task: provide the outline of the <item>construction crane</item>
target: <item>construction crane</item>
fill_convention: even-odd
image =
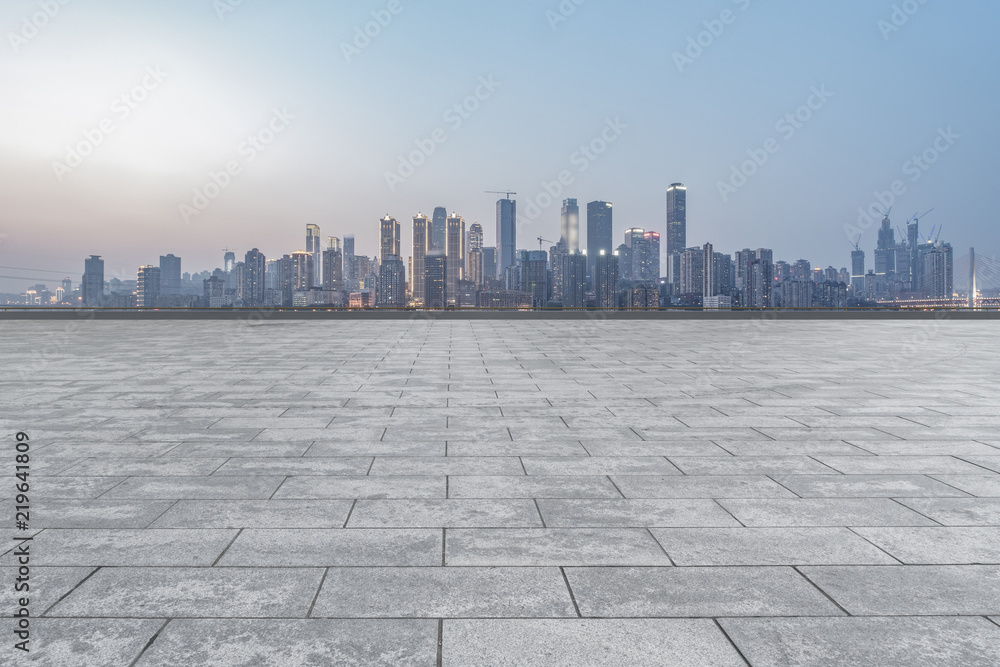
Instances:
[[[857,239],[854,244],[854,247],[856,251],[860,251],[860,242],[863,236],[863,232],[862,234],[859,234]]]
[[[550,240],[544,239],[542,236],[538,237],[539,246],[540,252],[543,248],[543,244],[545,243],[549,243],[553,245],[557,245],[555,244],[557,243]]]
[[[511,191],[485,191],[485,193],[492,194],[501,195],[505,195],[505,199],[510,199],[511,195],[515,195],[518,193]]]

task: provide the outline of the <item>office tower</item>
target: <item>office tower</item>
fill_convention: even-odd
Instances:
[[[644,246],[644,254],[641,277],[642,281],[658,284],[661,276],[661,235],[657,232],[645,232],[643,236]]]
[[[606,253],[602,252],[599,256],[596,265],[595,285],[597,308],[603,310],[614,310],[618,308],[618,291],[617,286],[619,270],[617,253]]]
[[[713,292],[710,296],[718,296],[731,297],[734,284],[733,261],[730,255],[719,253],[714,253],[714,259]]]
[[[255,247],[245,254],[243,277],[243,301],[245,307],[260,307],[264,305],[264,293],[266,286],[266,270],[267,262],[266,257]]]
[[[570,254],[565,254],[561,256],[562,270],[561,302],[564,308],[584,308],[587,304],[587,293],[588,259],[587,254],[577,252]]]
[[[687,236],[686,201],[687,189],[683,184],[675,183],[670,186],[667,191],[667,254],[685,252],[687,245]]]
[[[593,276],[596,264],[596,259],[600,254],[601,249],[610,254],[614,250],[613,243],[613,206],[610,202],[595,201],[587,204],[587,239],[588,275]]]
[[[560,240],[558,244],[550,247],[551,275],[550,287],[551,297],[553,301],[561,302],[563,298],[563,273],[564,269],[563,258],[568,255],[564,241]]]
[[[453,213],[447,220],[446,252],[448,265],[447,270],[447,293],[450,300],[454,299],[457,292],[457,282],[465,279],[465,253],[466,223],[461,217]]]
[[[406,280],[404,264],[398,255],[391,255],[384,257],[379,267],[379,275],[376,299],[376,306],[380,308],[402,308],[406,306],[406,293],[405,286]]]
[[[716,296],[717,294],[715,281],[717,276],[715,263],[716,257],[712,244],[709,243],[702,247],[702,267],[703,273],[702,288],[703,286],[702,294],[703,298]]]
[[[484,281],[487,279],[497,279],[497,251],[496,247],[483,247],[483,271]]]
[[[323,253],[323,268],[322,273],[323,279],[322,286],[324,292],[342,293],[344,290],[344,269],[343,254],[340,239],[335,237],[328,237],[328,248]]]
[[[432,250],[431,246],[433,226],[433,221],[420,213],[412,219],[412,244],[410,281],[412,298],[417,305],[424,305],[426,297],[426,259],[428,252]]]
[[[468,250],[484,248],[484,230],[481,224],[476,222],[469,227],[468,242]]]
[[[839,273],[834,267],[830,266],[825,270],[824,281],[822,282],[837,282],[839,277]]]
[[[752,308],[767,308],[772,306],[773,272],[770,251],[758,251],[750,262],[748,269],[748,281],[745,293],[745,306]]]
[[[224,265],[223,270],[227,273],[232,272],[236,262],[236,257],[235,252],[226,250],[224,257]]]
[[[447,245],[447,220],[448,216],[446,207],[437,207],[434,211],[430,231],[430,238],[428,246],[428,250],[432,249],[437,250],[446,251]]]
[[[104,296],[104,260],[99,256],[93,255],[85,261],[85,269],[82,280],[81,287],[82,306],[87,307],[94,308],[103,306]]]
[[[573,253],[580,249],[579,207],[576,199],[567,199],[563,201],[561,213],[561,240],[564,244],[567,252]]]
[[[227,289],[232,289],[232,294],[237,306],[242,307],[247,306],[244,302],[246,297],[245,295],[246,287],[245,283],[246,275],[246,266],[244,262],[236,262],[228,280]]]
[[[309,252],[313,258],[313,268],[314,272],[312,282],[314,286],[318,286],[322,284],[322,243],[320,227],[310,223],[306,228],[306,252]]]
[[[855,296],[859,297],[864,293],[866,264],[866,258],[865,251],[859,249],[852,252],[852,264],[851,287]]]
[[[528,251],[527,260],[523,263],[521,276],[523,291],[532,295],[533,308],[544,308],[548,302],[548,257],[546,251]]]
[[[626,253],[619,252],[620,269],[624,279],[631,281],[637,281],[642,279],[642,271],[645,261],[646,249],[644,245],[645,230],[640,228],[632,228],[625,231],[624,247],[628,249]]]
[[[886,275],[895,272],[895,231],[893,230],[889,216],[885,215],[882,220],[881,227],[878,232],[878,238],[877,247],[875,253],[875,271],[876,275]]]
[[[281,268],[281,259],[273,259],[271,260],[266,260],[265,267],[265,290],[280,290]]]
[[[343,240],[345,292],[355,291],[358,287],[358,281],[359,277],[358,272],[357,261],[355,253],[355,235],[345,235]]]
[[[300,251],[291,254],[291,268],[292,272],[291,281],[291,287],[293,292],[298,291],[308,291],[314,287],[314,282],[315,270],[313,264],[313,257],[312,253],[304,251]]]
[[[467,277],[470,282],[474,283],[477,289],[482,288],[486,274],[484,270],[484,248],[474,248],[469,251],[468,258],[468,268]]]
[[[400,223],[390,216],[388,214],[380,220],[380,258],[383,262],[387,258],[392,256],[401,257],[401,228]]]
[[[908,223],[907,230],[907,244],[910,255],[909,268],[910,266],[909,283],[909,288],[914,291],[920,290],[922,282],[922,266],[920,260],[920,250],[919,218],[914,218],[912,222]]]
[[[162,282],[160,288],[160,293],[172,295],[180,294],[181,290],[181,259],[171,254],[159,257],[159,265]]]
[[[680,295],[690,300],[703,295],[705,287],[705,268],[704,264],[705,254],[703,248],[687,248],[680,256]]]
[[[425,268],[426,275],[425,280],[425,307],[431,309],[445,309],[448,303],[447,284],[447,256],[443,250],[433,249],[428,252],[425,259],[426,263]]]
[[[483,283],[483,255],[482,251],[484,247],[484,229],[480,223],[476,222],[470,226],[467,242],[466,263],[466,279],[475,284],[477,288],[481,287]],[[472,267],[475,261],[476,266]]]
[[[924,254],[924,288],[928,299],[943,299],[952,297],[947,293],[946,270],[946,257],[942,249],[936,247]]]
[[[503,279],[509,267],[516,265],[516,202],[509,199],[502,199],[497,202],[496,248],[497,277]]]
[[[142,308],[152,308],[156,306],[156,302],[160,294],[161,276],[160,268],[149,265],[139,267],[137,279],[136,306]]]

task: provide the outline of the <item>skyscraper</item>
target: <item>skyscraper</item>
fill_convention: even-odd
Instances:
[[[421,213],[412,219],[412,237],[411,274],[410,278],[412,298],[419,305],[425,304],[426,296],[426,257],[431,248],[433,222]]]
[[[468,241],[468,250],[481,249],[484,247],[484,230],[481,224],[475,221],[469,228]]]
[[[562,290],[561,301],[564,308],[586,308],[587,297],[586,293],[588,264],[587,255],[581,252],[571,254],[564,254],[561,259],[563,267],[562,274]]]
[[[561,216],[561,240],[564,244],[566,253],[574,253],[580,249],[580,242],[579,207],[576,199],[567,199],[563,201]]]
[[[344,291],[343,268],[343,254],[341,246],[340,239],[335,237],[329,237],[327,249],[323,253],[323,268],[322,272],[323,280],[322,284],[324,292],[329,292],[340,293]]]
[[[345,235],[343,240],[344,254],[344,269],[345,291],[352,291],[356,290],[358,286],[358,278],[357,261],[355,253],[355,235]]]
[[[312,280],[313,284],[317,286],[322,284],[322,268],[321,255],[323,251],[322,244],[320,227],[313,224],[308,224],[306,230],[306,251],[312,255],[314,275]]]
[[[465,279],[465,266],[466,222],[457,213],[453,213],[447,220],[446,252],[448,265],[447,270],[447,291],[449,299],[454,299],[457,292],[457,282]]]
[[[82,280],[81,289],[82,303],[84,307],[94,308],[103,306],[104,292],[104,260],[99,256],[93,255],[85,261],[85,269]]]
[[[380,220],[380,258],[383,262],[388,258],[394,256],[400,259],[401,255],[401,228],[399,222],[387,214],[385,217]]]
[[[506,274],[508,268],[517,264],[516,259],[516,202],[509,199],[502,199],[497,202],[496,252],[497,270],[497,277],[502,279]]]
[[[610,202],[595,201],[587,204],[587,241],[588,275],[593,276],[596,265],[596,260],[602,250],[608,253],[613,252],[613,206]]]
[[[404,263],[398,255],[390,255],[382,260],[379,269],[379,279],[376,303],[377,307],[384,308],[401,308],[406,306],[405,282],[406,282]]]
[[[156,306],[156,302],[160,294],[161,278],[161,273],[159,268],[150,265],[139,267],[137,279],[136,306],[142,308],[152,308]]]
[[[646,282],[658,284],[661,276],[661,251],[660,234],[657,232],[645,232],[643,236],[643,240],[645,244],[645,255],[642,267],[641,279]]]
[[[674,183],[667,189],[667,254],[684,252],[687,246],[686,211],[686,201],[687,189],[682,183]]]
[[[260,307],[264,305],[266,258],[258,249],[254,248],[246,253],[244,265],[243,286],[243,299],[245,307]]]
[[[878,232],[878,240],[875,255],[875,269],[876,275],[886,275],[895,272],[895,232],[891,225],[890,219],[888,214],[883,217],[881,226]]]
[[[224,271],[227,273],[231,273],[236,263],[236,257],[235,252],[226,250],[224,257]]]
[[[856,297],[860,297],[864,292],[866,265],[866,258],[865,251],[857,249],[852,252],[852,266],[851,285],[853,293]]]
[[[437,207],[434,211],[430,231],[429,229],[430,237],[428,250],[434,249],[444,251],[446,250],[447,236],[447,218],[448,216],[446,207]]]
[[[532,295],[533,308],[542,308],[546,306],[548,299],[548,259],[546,251],[528,251],[527,258],[522,267],[522,286],[523,291]]]
[[[446,309],[448,299],[447,288],[447,257],[444,251],[435,249],[428,252],[426,257],[425,298],[425,306],[430,309]]]
[[[307,291],[313,288],[314,284],[315,270],[313,264],[313,253],[302,251],[291,254],[291,287],[292,291]]]
[[[175,295],[181,293],[181,259],[171,254],[159,257],[159,266],[161,274],[161,294]]]
[[[618,254],[602,252],[599,256],[596,265],[595,287],[597,304],[597,309],[608,310],[614,310],[618,308],[618,293],[617,284],[619,268],[618,263]]]
[[[715,279],[717,278],[716,265],[716,256],[712,244],[708,242],[703,248],[703,257],[702,261],[703,273],[703,289],[702,293],[703,297],[712,297],[717,295]]]

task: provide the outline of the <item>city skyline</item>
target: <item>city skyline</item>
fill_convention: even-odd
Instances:
[[[513,2],[501,7],[454,8],[440,2],[405,4],[363,49],[354,40],[387,6],[315,7],[310,2],[225,4],[231,11],[188,0],[167,7],[121,6],[108,0],[65,5],[28,39],[35,2],[14,0],[0,12],[10,56],[0,63],[10,94],[0,113],[7,128],[0,159],[5,215],[0,230],[0,264],[58,271],[77,267],[81,255],[101,254],[120,267],[146,265],[168,248],[194,265],[216,264],[217,250],[245,243],[282,253],[303,224],[316,224],[328,235],[357,234],[359,247],[377,245],[378,233],[366,221],[389,210],[400,221],[443,204],[493,233],[494,199],[482,192],[508,186],[518,193],[520,223],[528,237],[559,238],[562,200],[615,202],[615,231],[638,226],[664,235],[663,187],[681,179],[691,194],[689,246],[773,247],[777,255],[842,266],[855,239],[844,231],[884,193],[894,193],[897,218],[935,208],[955,247],[995,254],[1000,238],[984,206],[999,132],[992,120],[996,91],[977,82],[989,81],[996,59],[988,45],[1000,19],[1000,8],[981,3],[953,6],[926,4],[894,25],[892,4],[846,2],[831,6],[765,5],[743,0],[709,8],[676,2],[635,4],[630,12],[597,3],[581,3],[565,17],[557,4]],[[465,57],[415,51],[408,36],[447,30]],[[570,177],[548,206],[538,206],[563,171]],[[631,35],[604,48],[587,47],[604,34]],[[22,290],[30,281],[2,279],[1,292]],[[77,167],[67,155],[94,138]],[[878,222],[864,231],[863,245],[874,246]],[[573,68],[537,68],[535,63],[568,61]],[[514,35],[516,50],[498,35]],[[931,80],[940,94],[926,94]]]

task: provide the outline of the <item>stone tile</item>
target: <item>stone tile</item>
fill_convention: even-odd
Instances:
[[[149,500],[156,499],[188,499],[192,500],[233,499],[268,499],[284,480],[284,477],[261,476],[251,477],[131,477],[102,497],[109,499],[124,499],[129,498]]]
[[[660,441],[656,442],[609,440],[593,440],[585,439],[580,441],[589,454],[596,457],[626,456],[631,457],[704,456],[730,456],[730,453],[710,441]]]
[[[961,474],[975,474],[983,472],[983,468],[950,456],[889,456],[837,457],[820,456],[816,458],[834,469],[845,474],[893,474],[904,475],[909,474],[932,475]]]
[[[125,477],[50,477],[32,476],[30,482],[33,500],[82,500],[95,499],[125,480]],[[4,493],[11,493],[13,489],[6,489]]]
[[[314,442],[305,454],[309,458],[332,457],[369,457],[402,456],[411,457],[415,456],[442,457],[446,455],[446,445],[445,440],[438,442],[409,442],[405,443],[391,442]]]
[[[1000,475],[935,475],[934,478],[973,496],[985,498],[1000,498]]]
[[[0,566],[0,576],[5,585],[5,595],[0,608],[0,617],[12,617],[16,610],[15,604],[22,594],[27,592],[33,616],[38,617],[63,596],[69,592],[94,571],[94,567],[38,567],[32,562],[28,583],[30,590],[17,592],[14,585],[26,582],[15,582],[19,575],[18,565]],[[5,643],[0,653],[10,647]]]
[[[32,503],[30,526],[37,528],[144,528],[154,521],[157,517],[171,507],[173,501],[107,500],[46,500]],[[13,525],[14,511],[12,505],[9,509],[10,525]]]
[[[744,662],[716,626],[710,620],[660,619],[567,619],[563,620],[445,620],[443,635],[443,666],[448,667],[576,667],[584,665],[600,665],[608,667],[662,667],[667,656],[671,667],[745,667]]]
[[[364,476],[360,477],[289,477],[274,495],[274,499],[385,499],[408,498],[446,498],[447,482],[445,476],[422,476],[416,477],[396,476],[374,477]]]
[[[524,566],[607,565],[670,565],[670,560],[647,530],[637,529],[551,529],[457,529],[448,531],[445,546],[446,564],[451,566]]]
[[[924,526],[935,525],[932,521],[889,499],[837,499],[772,500],[768,499],[725,499],[718,502],[748,527],[810,526],[821,527],[846,526]]]
[[[501,475],[525,475],[520,458],[512,457],[457,457],[421,458],[383,457],[377,458],[369,474],[373,476],[410,476],[473,475],[478,476]]]
[[[37,535],[31,545],[32,565],[41,566],[211,566],[237,533],[233,530],[67,529],[48,529]],[[14,565],[12,554],[0,558],[0,564]]]
[[[802,476],[776,476],[774,479],[800,496],[807,498],[902,498],[925,497],[966,497],[965,493],[924,475],[856,475],[826,476],[804,475]]]
[[[608,475],[680,475],[679,471],[664,457],[638,457],[610,456],[608,457],[521,457],[528,475],[535,476],[551,475],[558,476],[570,476],[577,475],[590,476],[603,474]]]
[[[656,528],[651,531],[677,566],[769,566],[826,565],[882,565],[899,564],[892,557],[845,528]]]
[[[292,665],[304,667],[430,667],[436,663],[438,625],[436,621],[412,620],[230,620],[213,619],[209,620],[173,620],[140,660],[136,667],[158,667],[162,665],[212,665],[216,667],[247,667],[251,665]]]
[[[791,618],[787,619],[723,619],[719,622],[745,657],[756,667],[824,667],[830,665],[841,667],[936,667],[940,665],[961,665],[965,667],[990,667],[1000,663],[1000,629],[981,618]]]
[[[448,494],[451,498],[621,498],[621,494],[607,476],[537,476],[533,477],[497,476],[455,476],[448,479]]]
[[[211,474],[226,462],[226,459],[199,458],[186,459],[180,458],[131,459],[118,458],[109,460],[101,459],[88,459],[63,471],[60,476],[85,477],[89,476],[100,477],[112,472],[117,476],[171,477],[206,476]]]
[[[913,441],[888,440],[884,441],[858,441],[850,443],[861,449],[879,456],[918,456],[922,457],[943,455],[950,456],[988,456],[998,454],[998,449],[973,441]]]
[[[587,457],[591,454],[578,442],[563,441],[545,442],[454,442],[448,441],[447,453],[448,457],[476,457],[509,456],[560,457]]]
[[[719,476],[734,475],[738,476],[803,474],[826,475],[836,475],[836,471],[812,458],[803,456],[768,457],[741,456],[728,458],[718,457],[709,458],[697,457],[673,457],[669,459],[686,475],[700,476],[711,475]]]
[[[42,618],[32,620],[33,631],[30,658],[25,660],[25,664],[49,667],[111,667],[117,665],[130,665],[140,654],[147,644],[164,624],[164,620],[113,619],[60,619]],[[10,649],[4,646],[4,652]],[[11,664],[18,664],[16,659]]]
[[[962,456],[963,459],[968,462],[986,469],[1000,473],[1000,456],[993,455],[995,456]]]
[[[588,617],[650,618],[655,617],[787,616],[834,616],[842,614],[826,597],[791,568],[763,568],[749,567],[735,568],[566,568],[566,575],[582,615]]]
[[[343,567],[366,566],[436,566],[441,564],[443,539],[441,530],[399,529],[342,529],[320,530],[292,529],[249,529],[243,531],[218,563],[219,567]]]
[[[612,476],[612,480],[626,498],[693,498],[796,498],[794,494],[773,480],[765,476],[693,476],[671,477],[641,476]]]
[[[931,498],[921,499],[911,498],[899,500],[901,503],[946,526],[1000,526],[1000,498]]]
[[[538,500],[538,505],[547,527],[558,528],[605,527],[689,527],[693,526],[708,527],[741,526],[738,522],[714,500],[689,499],[603,500],[570,499],[566,500]]]
[[[323,569],[233,568],[182,568],[124,567],[101,569],[51,610],[50,616],[70,617],[131,618],[304,618],[320,585]]]
[[[512,527],[543,527],[535,502],[528,500],[454,500],[409,500],[359,500],[350,517],[348,528],[382,528],[403,527],[420,528],[443,527],[478,527],[489,528]]]
[[[214,476],[258,476],[277,475],[300,476],[332,476],[336,475],[355,476],[365,476],[373,462],[373,458],[299,458],[232,458],[214,472]]]
[[[362,568],[334,568],[329,571],[312,613],[312,617],[361,618],[437,617],[484,618],[544,618],[577,617],[576,612],[560,570],[556,568],[443,568]]]
[[[186,442],[179,444],[164,456],[168,458],[179,457],[196,457],[219,458],[242,457],[267,457],[278,458],[302,456],[310,447],[311,441],[289,443],[249,442],[214,443]]]
[[[891,554],[904,563],[914,565],[975,564],[1000,564],[1000,527],[938,527],[934,528],[858,528],[855,532]]]
[[[276,500],[254,501],[250,500],[232,501],[189,501],[183,500],[178,502],[152,524],[151,528],[225,529],[254,528],[342,528],[354,503],[350,500]]]
[[[752,456],[775,457],[827,455],[832,456],[861,456],[869,453],[841,440],[831,441],[800,442],[796,441],[751,441],[747,442],[731,441],[722,443],[721,447],[727,452],[739,457]]]
[[[1000,611],[1000,565],[966,565],[960,566],[827,567],[806,567],[801,569],[804,574],[853,616],[972,616],[997,615]]]

